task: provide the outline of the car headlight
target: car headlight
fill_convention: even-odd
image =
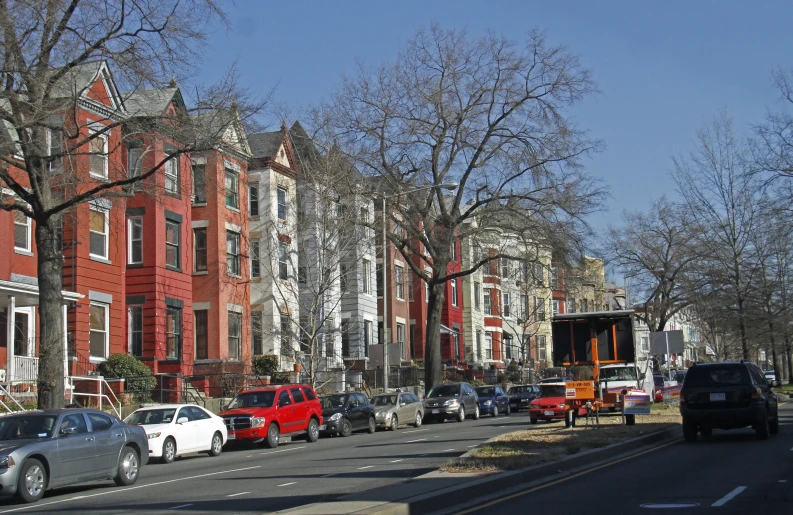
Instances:
[[[490,406],[493,403],[492,400],[488,400],[484,402],[485,407],[486,406]]]
[[[16,464],[11,456],[3,456],[1,457],[0,458],[0,468],[10,468],[12,467]]]
[[[376,413],[376,418],[381,419],[386,417],[386,412],[380,412]]]
[[[160,437],[162,433],[160,432],[153,432],[155,433],[150,433],[147,435],[148,439],[155,439]]]
[[[459,401],[456,399],[451,399],[444,402],[443,406],[452,406],[457,405]]]
[[[564,408],[565,406],[565,404],[563,403],[561,404],[560,404],[556,407],[560,408]]]
[[[251,420],[251,428],[256,428],[263,427],[265,424],[265,417],[253,417]]]
[[[331,422],[339,420],[342,418],[342,414],[340,413],[336,413],[334,414],[328,418],[328,421],[332,421]]]

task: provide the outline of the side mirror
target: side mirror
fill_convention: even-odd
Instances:
[[[75,433],[76,432],[76,428],[74,427],[68,427],[60,430],[60,434],[63,435],[71,435]]]
[[[189,419],[186,417],[179,417],[176,422],[176,423],[180,425],[189,422]]]

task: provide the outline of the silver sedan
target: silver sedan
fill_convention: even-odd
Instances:
[[[420,399],[412,393],[400,392],[402,393],[384,394],[375,395],[371,398],[371,402],[375,409],[375,419],[377,427],[388,428],[395,430],[402,424],[411,424],[418,428],[422,423],[424,414],[424,408]]]
[[[130,426],[103,412],[89,409],[64,409],[47,411],[33,411],[0,417],[0,495],[16,495],[22,502],[34,502],[40,500],[46,490],[94,480],[112,479],[119,485],[131,485],[136,482],[141,468],[148,460],[148,443],[145,431],[141,427]]]

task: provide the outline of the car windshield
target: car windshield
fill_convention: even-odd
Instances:
[[[615,367],[613,368],[600,368],[600,381],[624,381],[635,380],[637,379],[635,367]]]
[[[333,395],[329,395],[320,397],[320,402],[323,409],[334,409],[343,407],[345,403],[347,396],[344,394],[337,394]]]
[[[475,389],[478,395],[487,397],[488,396],[495,396],[495,388],[493,387],[477,387]]]
[[[396,395],[379,395],[372,398],[372,404],[375,406],[391,406],[396,404]]]
[[[534,392],[532,386],[517,386],[515,387],[511,387],[508,391],[509,394],[532,393]]]
[[[431,389],[427,397],[431,398],[448,397],[452,397],[459,396],[460,389],[459,385],[440,385]]]
[[[690,387],[725,386],[751,384],[750,377],[746,366],[738,364],[716,364],[712,365],[693,367],[686,374],[684,386]]]
[[[4,417],[0,419],[0,440],[40,439],[51,437],[54,426],[57,419],[57,415],[23,415],[19,416],[14,416]]]
[[[233,401],[229,404],[228,409],[251,407],[272,407],[275,397],[275,391],[262,391],[260,392],[250,392],[241,394],[235,397]]]
[[[541,397],[564,397],[566,392],[565,385],[551,385],[545,384],[541,386]]]
[[[157,409],[139,410],[133,413],[125,419],[125,423],[132,425],[143,425],[166,424],[171,423],[176,413],[176,408],[168,408],[166,409]]]

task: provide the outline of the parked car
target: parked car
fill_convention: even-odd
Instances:
[[[480,413],[489,414],[496,418],[500,412],[504,412],[507,416],[511,414],[510,399],[500,386],[483,386],[474,388],[478,398]]]
[[[538,385],[517,385],[509,388],[508,393],[510,401],[510,410],[517,412],[521,409],[528,409],[531,401],[539,395],[540,389]]]
[[[120,486],[132,485],[137,481],[141,467],[148,462],[148,439],[143,428],[129,425],[100,411],[88,409],[62,409],[47,411],[32,411],[0,417],[0,495],[14,495],[23,502],[36,502],[43,496],[46,490],[94,480],[112,479]]]
[[[773,370],[766,370],[765,372],[764,370],[764,375],[770,386],[775,386],[778,384],[776,378],[775,371]]]
[[[540,383],[540,395],[530,403],[529,409],[530,423],[537,424],[538,420],[563,420],[565,417],[565,408],[566,382],[558,382],[556,383]],[[578,416],[586,416],[586,408],[580,408],[577,413]]]
[[[364,394],[357,393],[339,393],[320,396],[320,403],[322,407],[322,415],[326,425],[322,433],[331,434],[336,434],[346,437],[351,435],[353,431],[367,430],[371,433],[376,432],[375,415],[375,409]]]
[[[470,416],[475,420],[479,419],[480,411],[477,395],[470,383],[452,383],[434,386],[426,396],[424,402],[425,416],[426,420],[438,420],[442,421],[453,418],[460,422],[464,421],[466,416]]]
[[[189,453],[206,452],[211,456],[218,456],[227,440],[227,429],[223,419],[203,408],[196,405],[174,404],[168,404],[138,409],[125,419],[126,424],[142,426],[149,439],[149,458],[158,458],[164,463],[172,463],[176,457]]]
[[[262,442],[272,448],[279,446],[280,434],[293,435],[303,435],[308,442],[316,442],[323,424],[322,407],[313,388],[306,385],[292,384],[253,389],[239,393],[219,416],[224,419],[227,428],[229,441],[255,443]]]
[[[399,393],[381,394],[372,397],[371,402],[375,410],[375,418],[377,427],[396,430],[400,424],[411,424],[416,427],[420,427],[424,418],[424,407],[420,399],[415,394],[404,392]]]
[[[689,368],[680,395],[680,408],[684,437],[687,442],[696,442],[698,431],[707,437],[711,434],[713,429],[731,429],[752,426],[759,439],[767,439],[770,434],[776,434],[779,430],[778,407],[777,398],[759,367],[751,363],[741,361],[698,364]]]
[[[653,379],[655,387],[654,386],[653,397],[655,402],[658,403],[663,402],[663,394],[661,390],[665,384],[665,380],[664,376],[657,374],[653,374]]]

